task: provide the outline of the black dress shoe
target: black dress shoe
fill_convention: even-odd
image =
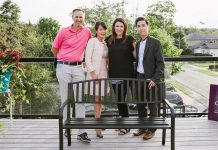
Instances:
[[[77,136],[77,139],[80,140],[85,143],[90,143],[91,141],[90,137],[89,139],[87,133],[85,132]]]

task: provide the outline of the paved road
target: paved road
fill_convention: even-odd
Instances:
[[[187,65],[183,67],[181,72],[173,77],[173,80],[177,80],[176,81],[181,83],[184,85],[193,92],[193,96],[192,97],[196,98],[196,100],[201,102],[202,104],[206,106],[208,105],[209,93],[210,88],[210,84],[218,84],[218,76],[214,76],[214,77],[195,71],[200,68],[191,65]]]

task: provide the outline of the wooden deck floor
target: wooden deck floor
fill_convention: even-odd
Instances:
[[[20,120],[18,119],[14,120],[13,126],[10,126],[9,120],[5,119],[1,119],[0,122],[4,124],[4,128],[0,130],[0,150],[58,150],[58,146],[59,142],[58,137],[58,120],[51,120],[47,119],[39,120]],[[88,130],[89,135],[92,139],[92,142],[89,144],[84,144],[76,140],[76,130],[73,130],[72,141],[72,146],[68,147],[66,143],[67,141],[65,138],[65,149],[68,150],[128,150],[170,150],[170,141],[169,130],[167,130],[167,141],[165,146],[161,146],[161,130],[158,130],[154,138],[148,141],[144,141],[141,137],[135,137],[131,134],[136,130],[131,130],[131,133],[123,136],[117,135],[116,130],[109,130],[103,131],[104,137],[103,139],[96,138],[94,130]],[[207,120],[207,118],[177,118],[176,121],[176,150],[218,150],[218,122],[212,121]]]

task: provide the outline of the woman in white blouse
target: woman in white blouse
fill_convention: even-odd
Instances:
[[[90,79],[107,78],[108,76],[107,66],[108,64],[108,49],[105,42],[104,41],[105,35],[106,37],[107,28],[104,22],[97,22],[95,25],[95,30],[96,34],[95,37],[89,40],[86,48],[85,59],[87,70],[87,75],[86,79],[88,80]],[[101,104],[95,104],[94,108],[95,118],[100,118],[101,114],[101,108],[102,108]],[[101,99],[105,98],[104,97],[104,94],[105,82],[102,82],[101,85]],[[96,136],[100,138],[103,138],[103,136],[101,132],[101,129],[96,129]],[[97,82],[95,90],[96,94],[95,95],[99,95],[99,90],[98,83]],[[90,93],[93,93],[93,87],[91,84]],[[96,96],[96,101],[99,99],[98,96]],[[107,91],[108,89],[108,84],[107,86]]]

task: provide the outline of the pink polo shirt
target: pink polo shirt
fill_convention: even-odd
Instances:
[[[63,28],[60,30],[55,39],[52,46],[57,49],[58,49],[57,58],[59,60],[67,62],[71,62],[82,61],[83,59],[85,49],[88,41],[91,37],[91,33],[89,28],[85,27],[81,28],[79,31],[75,32],[72,29],[70,25],[69,27]]]

